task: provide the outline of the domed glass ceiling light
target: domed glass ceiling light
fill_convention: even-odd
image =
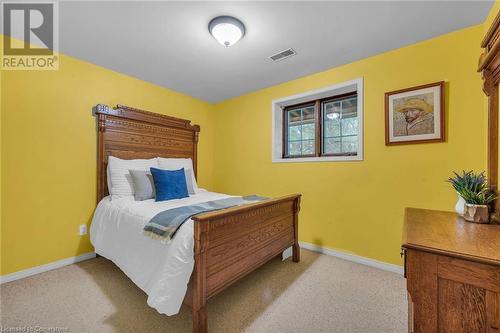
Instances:
[[[211,20],[208,27],[210,33],[218,42],[226,47],[231,46],[240,40],[244,36],[245,32],[245,27],[243,23],[239,20],[233,17],[229,16],[219,16]]]

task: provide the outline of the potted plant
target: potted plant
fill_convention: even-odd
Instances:
[[[472,171],[463,171],[461,175],[455,172],[454,173],[455,176],[448,179],[447,181],[452,184],[459,197],[455,210],[468,221],[479,223],[489,223],[489,204],[496,199],[496,195],[488,186],[484,172],[476,174]]]

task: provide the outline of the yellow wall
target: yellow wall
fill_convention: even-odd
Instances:
[[[486,117],[480,75],[476,72],[480,41],[483,34],[483,25],[473,27],[302,78],[229,100],[216,105],[216,148],[215,189],[220,192],[237,193],[256,193],[269,196],[275,196],[290,193],[303,193],[303,201],[300,219],[300,240],[396,264],[401,263],[399,254],[404,208],[409,206],[435,209],[452,210],[456,199],[453,191],[444,181],[453,170],[469,169],[482,170],[486,168]],[[364,77],[364,162],[271,163],[271,100],[280,98],[354,79]],[[446,143],[423,144],[385,147],[384,139],[384,92],[442,80],[446,80]]]
[[[96,143],[95,120],[91,113],[92,106],[98,103],[111,105],[122,104],[189,119],[201,126],[199,149],[199,184],[210,189],[213,185],[213,163],[210,157],[214,144],[213,105],[195,99],[67,56],[62,56],[59,71],[3,71],[1,77],[1,149],[2,197],[1,255],[2,259],[1,274],[5,274],[92,251],[88,236],[82,237],[78,236],[78,225],[83,224],[90,225],[96,199]]]
[[[500,1],[495,1],[488,15],[483,24],[484,29],[483,29],[485,34],[489,28],[492,24],[497,15],[500,10]]]

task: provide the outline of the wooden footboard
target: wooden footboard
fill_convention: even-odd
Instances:
[[[201,333],[207,331],[206,301],[239,279],[278,255],[292,245],[293,252],[293,261],[297,263],[300,259],[298,240],[298,214],[300,207],[300,195],[290,195],[253,204],[198,215],[193,218],[194,222],[195,256],[195,266],[185,300],[188,305],[192,306],[193,314],[193,332]]]

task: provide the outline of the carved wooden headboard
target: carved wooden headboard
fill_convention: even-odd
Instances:
[[[137,109],[127,106],[119,105],[115,108],[100,104],[94,108],[97,119],[98,138],[97,143],[97,197],[98,201],[108,194],[107,181],[107,166],[108,156],[114,156],[124,159],[146,159],[154,157],[161,157],[192,158],[195,175],[197,171],[197,151],[198,135],[201,128],[197,125],[191,125],[190,121]]]

